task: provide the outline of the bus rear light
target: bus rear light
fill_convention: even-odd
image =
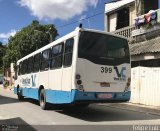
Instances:
[[[130,84],[131,82],[131,78],[129,76],[128,81]]]
[[[131,78],[129,76],[127,83],[128,88],[129,87],[131,83]]]
[[[127,82],[127,87],[131,86],[129,85],[131,84]]]
[[[129,90],[129,86],[126,86],[124,92],[128,92]]]
[[[83,85],[79,85],[78,89],[81,91],[84,91],[84,89]]]
[[[78,74],[76,76],[77,81],[78,80],[82,77]]]
[[[81,80],[77,80],[77,84],[80,85],[82,84],[82,81]]]
[[[126,92],[130,90],[130,88],[131,78],[129,77],[126,84],[125,91]]]

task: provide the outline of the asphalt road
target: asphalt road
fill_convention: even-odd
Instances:
[[[86,108],[80,108],[80,109],[68,107],[52,105],[48,110],[42,110],[39,106],[37,101],[30,99],[26,98],[24,101],[20,102],[17,100],[17,96],[13,94],[13,91],[5,90],[0,87],[0,121],[1,129],[8,128],[17,130],[23,130],[25,129],[30,131],[33,130],[43,130],[48,131],[46,130],[71,131],[89,131],[87,130],[94,131],[108,131],[106,130],[113,131],[111,130],[118,131],[136,130],[140,131],[144,127],[148,128],[148,130],[152,130],[152,128],[158,129],[160,131],[160,115],[155,115],[144,112],[132,111],[113,107],[108,104],[103,105],[93,104]]]

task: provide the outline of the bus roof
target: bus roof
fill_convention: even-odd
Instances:
[[[105,34],[113,36],[123,38],[121,39],[126,39],[126,40],[128,39],[122,36],[117,35],[109,32],[100,31],[100,30],[89,29],[81,28],[77,27],[74,31],[58,39],[43,47],[39,49],[24,57],[17,61],[17,64],[24,60],[29,58],[30,57],[35,55],[53,46],[61,42],[66,40],[67,39],[75,36],[78,35],[79,32],[82,31],[86,31],[98,33]]]

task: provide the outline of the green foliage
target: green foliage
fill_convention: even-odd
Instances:
[[[7,47],[3,46],[2,42],[0,42],[0,73],[2,73],[3,67],[3,59],[2,59],[5,53],[6,48]]]
[[[9,86],[9,82],[10,81],[7,80],[3,81],[3,84],[4,88],[8,87]]]
[[[3,69],[4,68],[0,67],[0,74],[3,74]]]
[[[25,56],[42,47],[50,43],[50,39],[52,38],[53,42],[58,34],[56,29],[53,24],[47,25],[40,25],[38,21],[34,20],[31,24],[26,27],[22,28],[22,30],[17,32],[15,36],[9,38],[8,49],[7,47],[6,53],[3,59],[4,59],[5,65],[7,67],[9,67],[10,63],[16,63],[17,60]]]

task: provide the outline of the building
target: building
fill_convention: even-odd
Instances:
[[[110,3],[105,3],[105,18],[104,23],[105,31],[110,32],[124,36],[129,40],[130,51],[131,55],[132,67],[132,71],[131,82],[132,80],[131,89],[132,93],[130,102],[135,103],[146,104],[144,105],[160,106],[160,89],[159,87],[160,83],[159,79],[160,75],[160,0],[115,0]]]
[[[160,62],[155,59],[160,59],[160,42],[156,42],[160,40],[159,36],[160,34],[160,23],[157,23],[153,25],[146,24],[142,24],[138,30],[135,26],[135,21],[136,17],[140,19],[142,15],[142,18],[146,14],[151,10],[157,11],[157,10],[160,6],[160,0],[119,0],[117,1],[105,4],[105,20],[104,24],[105,28],[105,31],[110,32],[124,36],[128,38],[130,42],[130,50],[132,57],[132,67],[135,67],[140,65],[145,66],[160,66]]]

